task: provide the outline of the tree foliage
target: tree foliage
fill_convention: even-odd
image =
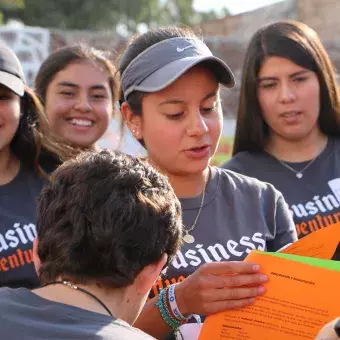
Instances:
[[[210,19],[218,16],[214,11],[209,14],[203,14],[195,13],[193,5],[193,0],[0,0],[0,8],[4,15],[4,19],[13,18],[20,19],[25,25],[69,29],[84,29],[91,30],[114,29],[119,25],[125,26],[128,31],[132,32],[136,31],[139,24],[143,23],[148,26],[177,24],[179,23],[188,25],[199,22],[206,19]]]

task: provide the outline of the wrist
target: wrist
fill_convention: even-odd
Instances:
[[[176,286],[175,293],[176,300],[178,308],[181,314],[186,317],[190,315],[191,313],[192,312],[188,309],[187,304],[185,300],[185,286],[182,280],[182,282],[177,284]]]

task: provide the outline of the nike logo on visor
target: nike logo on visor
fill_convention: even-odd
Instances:
[[[191,45],[190,45],[188,46],[187,46],[183,48],[177,47],[176,51],[177,49],[177,52],[182,52],[186,50],[187,49],[195,47]]]

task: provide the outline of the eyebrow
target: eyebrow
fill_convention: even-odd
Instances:
[[[311,71],[309,70],[303,70],[295,72],[293,74],[289,75],[289,78],[293,78],[299,75],[306,74],[304,73],[308,73]],[[279,78],[274,76],[269,76],[267,77],[262,77],[258,79],[258,82],[270,80],[276,80]]]
[[[78,85],[71,82],[60,82],[56,85],[59,86],[63,86],[75,88],[79,88],[79,86]],[[90,89],[106,90],[106,87],[105,86],[100,84],[97,84],[92,86],[91,85]]]
[[[160,106],[168,104],[180,104],[185,102],[183,100],[175,99],[171,99],[160,103],[158,106]],[[204,101],[208,99],[214,97],[218,95],[218,91],[214,91],[206,95],[202,100],[203,101]]]

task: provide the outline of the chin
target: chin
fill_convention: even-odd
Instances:
[[[199,173],[205,170],[209,165],[211,161],[211,158],[205,160],[194,162],[188,162],[187,166],[184,170],[189,173]]]
[[[77,140],[67,139],[68,143],[69,143],[77,148],[85,149],[90,148],[95,144],[95,140],[93,143],[92,139],[90,140]]]

